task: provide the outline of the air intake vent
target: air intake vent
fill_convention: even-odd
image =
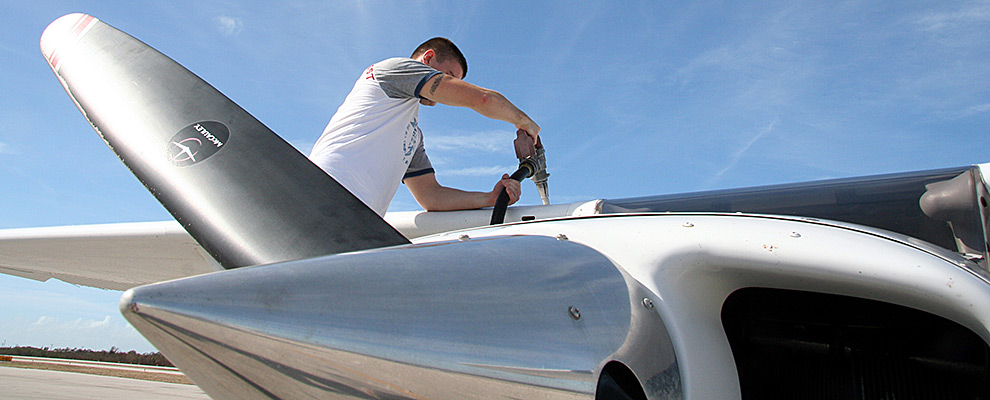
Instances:
[[[772,289],[743,289],[732,294],[723,305],[722,317],[739,373],[743,399],[985,399],[990,398],[987,375],[988,347],[976,334],[939,316],[896,305],[851,297]]]

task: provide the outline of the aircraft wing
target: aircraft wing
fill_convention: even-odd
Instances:
[[[217,271],[222,269],[176,221],[132,223],[32,228],[0,230],[0,272],[21,277],[44,281],[54,278],[70,283],[115,290],[123,290],[145,284]]]
[[[53,278],[75,284],[113,290],[124,290],[141,285],[217,271],[224,269],[176,222],[172,221],[45,227],[0,230],[0,273],[43,281]],[[420,211],[388,213],[385,218],[396,230],[411,239],[438,233],[487,225],[492,210],[470,210],[440,213]],[[510,207],[505,219],[510,222],[595,214],[600,200],[561,205]]]

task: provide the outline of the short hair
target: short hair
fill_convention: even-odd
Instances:
[[[468,68],[466,59],[456,45],[449,39],[442,37],[436,37],[426,41],[416,48],[416,50],[412,53],[411,58],[416,58],[431,49],[433,49],[439,61],[447,60],[453,56],[461,66],[465,77],[467,73]]]

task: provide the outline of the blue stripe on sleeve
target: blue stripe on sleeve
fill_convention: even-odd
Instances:
[[[442,72],[438,71],[434,71],[434,72],[427,75],[419,82],[415,90],[415,93],[418,98],[424,98],[424,96],[420,95],[420,93],[423,87],[429,79],[438,74],[442,74]]]
[[[412,172],[407,173],[403,176],[402,180],[404,181],[405,179],[424,175],[431,173],[435,173],[435,170],[432,168],[428,168],[426,169],[420,170]]]

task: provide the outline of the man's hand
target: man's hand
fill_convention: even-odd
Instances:
[[[538,143],[538,136],[540,131],[540,127],[533,121],[527,117],[528,122],[516,125],[517,129],[529,135],[533,142],[534,146]]]
[[[510,178],[508,174],[503,174],[502,179],[498,182],[496,184],[493,191],[489,192],[489,201],[491,206],[494,205],[502,188],[506,188],[506,192],[509,196],[509,205],[516,203],[519,199],[521,195],[521,186],[520,182]]]

